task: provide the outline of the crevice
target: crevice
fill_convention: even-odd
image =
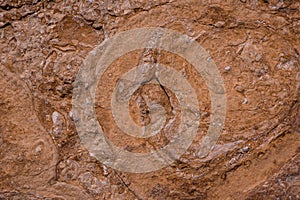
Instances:
[[[1,27],[0,25],[0,28],[5,28],[11,25],[11,23],[9,22],[4,23]]]
[[[27,4],[22,4],[24,5],[14,6],[8,5],[0,6],[0,9],[7,11],[14,9],[18,9],[24,6],[25,5]]]
[[[117,170],[113,170],[117,177],[120,181],[122,185],[126,187],[130,193],[132,193],[135,197],[136,198],[139,200],[144,200],[136,194],[125,182],[121,176],[115,171]]]
[[[156,77],[157,82],[158,82],[160,87],[163,91],[166,96],[167,96],[168,100],[169,103],[171,108],[172,112],[174,111],[174,107],[173,107],[171,102],[171,98],[167,91],[160,81],[158,77]]]

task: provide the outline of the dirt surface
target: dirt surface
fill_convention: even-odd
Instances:
[[[0,0],[0,199],[187,199],[300,199],[300,108],[299,104],[300,72],[300,2],[296,0],[283,1],[279,0],[210,0],[192,1],[157,0],[153,1],[137,0],[104,1],[48,0]],[[195,90],[199,104],[200,116],[200,124],[197,134],[188,150],[175,162],[160,170],[147,173],[128,173],[116,170],[105,165],[88,152],[78,136],[72,111],[72,97],[75,78],[85,59],[93,49],[119,32],[143,27],[161,27],[177,31],[190,37],[197,42],[208,52],[218,68],[224,82],[227,101],[226,121],[217,143],[207,156],[199,158],[200,142],[207,132],[212,114],[209,90],[202,76],[183,58],[170,52],[151,49],[143,49],[127,53],[113,62],[103,74],[98,83],[96,95],[95,112],[105,135],[113,144],[130,152],[141,153],[154,151],[168,144],[178,128],[182,111],[174,93],[169,89],[157,84],[145,84],[132,95],[129,102],[129,113],[133,121],[141,127],[151,123],[148,102],[156,102],[162,106],[166,112],[166,127],[156,135],[146,138],[139,138],[124,134],[116,124],[111,109],[111,96],[119,78],[139,63],[160,63],[170,67],[181,73]]]

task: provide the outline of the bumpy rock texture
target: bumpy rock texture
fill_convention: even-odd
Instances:
[[[296,0],[283,1],[279,0],[187,0],[183,1],[167,0],[146,1],[142,0],[97,1],[55,0],[0,0],[0,184],[0,199],[196,199],[300,199],[300,109],[299,105],[300,59],[300,2]],[[98,84],[96,109],[97,117],[107,137],[116,145],[132,152],[145,152],[160,148],[167,144],[178,124],[180,111],[171,112],[178,109],[178,102],[170,90],[150,84],[141,87],[129,101],[131,118],[138,124],[145,125],[151,120],[147,111],[147,103],[145,99],[156,101],[165,108],[170,126],[156,137],[145,139],[131,137],[121,132],[114,122],[108,107],[111,93],[117,80],[127,70],[121,66],[132,66],[138,63],[141,57],[148,62],[158,62],[172,67],[186,76],[196,90],[201,113],[199,133],[186,153],[176,162],[161,170],[144,174],[134,174],[117,171],[106,166],[91,156],[81,143],[75,128],[71,109],[73,84],[77,73],[86,57],[92,49],[117,33],[139,27],[162,27],[178,31],[193,38],[209,51],[223,78],[226,90],[227,102],[226,124],[217,144],[208,156],[201,158],[197,157],[200,140],[206,132],[209,125],[211,113],[209,92],[201,76],[194,71],[192,66],[182,58],[169,52],[146,50],[131,52],[121,57],[112,64],[101,78]]]

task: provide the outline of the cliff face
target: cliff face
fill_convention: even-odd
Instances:
[[[153,1],[135,0],[105,1],[47,0],[30,0],[24,1],[0,0],[0,199],[300,199],[300,163],[300,125],[299,91],[300,73],[300,2],[295,0],[284,1],[270,0],[210,0],[192,1],[157,0]],[[94,112],[94,118],[101,128],[93,131],[95,127],[89,117],[78,126],[82,119],[74,109],[78,107],[84,118],[88,114],[83,105],[91,106],[92,94],[85,93],[79,105],[73,103],[82,86],[82,92],[94,87],[95,99],[91,107]],[[170,160],[163,167],[159,167],[163,157],[156,160],[149,155],[172,143],[178,132],[181,139],[165,158]],[[102,157],[99,152],[106,148],[99,138],[99,131],[111,145]],[[80,135],[82,129],[89,134],[96,132],[95,141],[91,141]],[[131,160],[128,155],[138,155],[139,152],[147,156]],[[186,151],[177,159],[171,157],[186,147]],[[101,61],[108,63],[106,68],[99,68]],[[196,129],[195,134],[189,134],[191,127]],[[132,30],[146,30],[137,34]],[[115,145],[119,150],[110,148]],[[185,140],[192,140],[188,145]]]

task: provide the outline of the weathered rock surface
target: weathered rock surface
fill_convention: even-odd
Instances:
[[[85,1],[67,0],[0,0],[0,199],[300,199],[300,109],[299,105],[300,71],[300,2],[296,0],[283,1],[279,0],[204,0],[200,1],[192,0],[177,1],[171,0],[157,0],[153,1],[139,0],[100,1],[94,0]],[[177,31],[192,38],[208,51],[216,64],[223,79],[227,98],[227,111],[225,124],[221,136],[209,155],[203,158],[198,157],[199,143],[208,129],[212,112],[209,91],[203,79],[184,58],[166,51],[150,50],[137,50],[122,56],[109,66],[99,81],[97,89],[95,109],[98,120],[107,138],[117,146],[128,151],[144,153],[159,149],[167,144],[174,135],[180,121],[180,110],[178,101],[173,92],[156,84],[147,84],[139,88],[129,100],[130,114],[135,123],[142,126],[150,123],[148,102],[157,102],[165,109],[167,125],[157,136],[148,138],[137,138],[124,134],[116,124],[111,111],[111,95],[117,82],[122,75],[140,62],[156,62],[169,66],[181,73],[195,89],[199,103],[200,117],[199,131],[188,151],[170,166],[154,172],[137,174],[121,172],[108,167],[91,156],[82,144],[75,128],[72,107],[73,84],[79,69],[87,56],[96,46],[120,32],[141,27],[161,27]]]

